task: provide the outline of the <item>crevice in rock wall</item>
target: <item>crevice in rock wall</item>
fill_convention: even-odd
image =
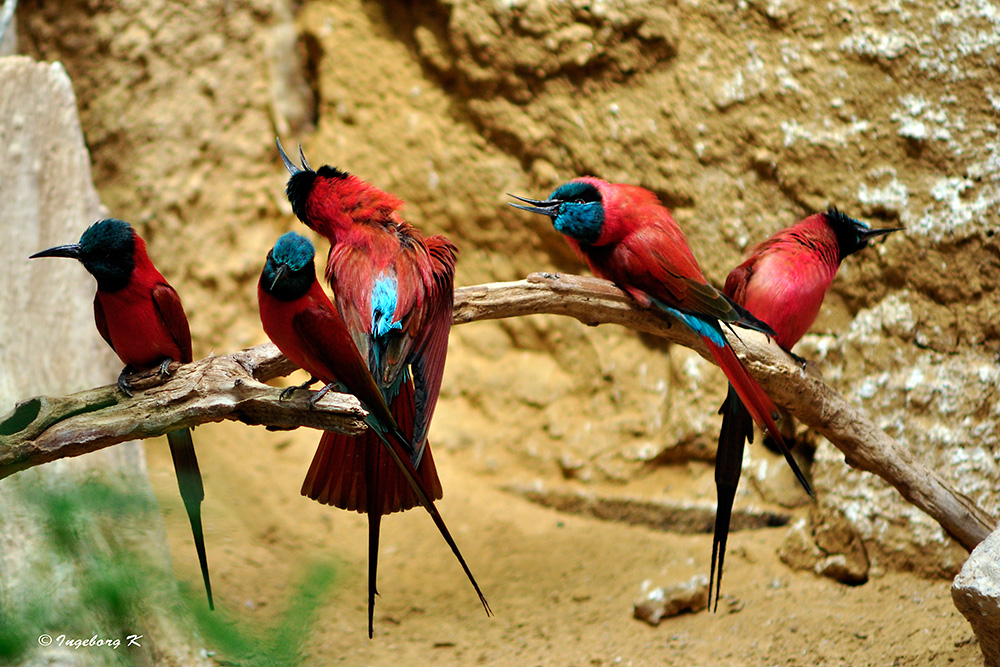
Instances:
[[[387,21],[427,70],[437,76],[453,95],[465,100],[490,100],[500,96],[522,106],[543,93],[550,80],[566,81],[581,93],[610,84],[627,84],[633,77],[661,68],[676,55],[676,23],[673,15],[680,9],[643,1],[614,6],[589,7],[570,3],[517,3],[488,5],[460,0],[456,1],[407,3],[393,0],[382,3]]]
[[[526,170],[534,160],[545,157],[547,146],[537,146],[533,136],[496,122],[495,113],[525,114],[527,107],[552,95],[586,95],[627,85],[650,72],[665,68],[675,56],[676,9],[636,3],[649,11],[637,12],[634,7],[612,8],[600,13],[566,3],[534,3],[488,6],[470,2],[432,2],[406,3],[393,0],[378,5],[381,14],[430,79],[435,80],[450,97],[456,120],[467,123],[501,150],[517,158]],[[579,171],[592,172],[586,165],[577,165]]]

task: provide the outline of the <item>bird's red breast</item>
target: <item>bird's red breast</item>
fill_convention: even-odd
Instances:
[[[189,325],[178,294],[166,281],[148,257],[144,241],[136,233],[134,255],[135,267],[128,284],[122,289],[112,292],[97,291],[95,298],[95,317],[99,331],[124,364],[138,370],[151,370],[167,358],[184,363],[192,362],[192,349]]]
[[[339,377],[332,361],[338,358],[336,350],[352,343],[343,325],[335,326],[339,316],[318,282],[314,281],[309,290],[304,296],[292,301],[282,301],[268,294],[261,283],[258,284],[258,298],[262,325],[266,334],[288,359],[324,383],[330,383],[348,379]],[[324,327],[321,340],[305,341],[301,332],[295,328],[296,317],[307,311],[333,314],[331,320],[332,326]],[[330,350],[328,355],[320,354],[326,350]],[[342,355],[345,359],[350,355]]]
[[[790,350],[809,329],[817,317],[824,298],[840,265],[836,236],[825,221],[824,214],[815,214],[792,226],[780,231],[751,250],[747,259],[730,273],[725,286],[725,293],[773,328],[777,335],[774,340],[785,350]]]

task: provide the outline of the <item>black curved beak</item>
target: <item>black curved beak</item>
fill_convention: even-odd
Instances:
[[[280,156],[286,168],[292,176],[293,176],[304,171],[313,171],[306,160],[301,144],[299,144],[299,152],[301,167],[293,163],[289,158],[285,152],[279,138],[275,137]]]
[[[558,215],[559,208],[563,202],[557,199],[547,200],[538,200],[530,199],[507,193],[507,195],[526,203],[531,204],[530,207],[512,203],[509,203],[512,207],[531,212],[542,214],[554,218]]]
[[[77,242],[76,244],[70,244],[53,247],[36,253],[30,256],[29,259],[45,257],[62,257],[80,260],[82,256],[80,246]]]
[[[270,287],[270,291],[273,291],[276,285],[290,270],[287,264],[280,264],[276,270],[274,278]]]
[[[898,227],[896,228],[869,229],[859,230],[859,236],[860,240],[867,242],[879,237],[884,236],[896,231],[900,231],[906,228]]]

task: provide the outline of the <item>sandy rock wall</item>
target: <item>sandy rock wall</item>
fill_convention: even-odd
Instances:
[[[1000,278],[1000,153],[999,4],[983,0],[822,4],[793,1],[716,2],[427,0],[419,3],[316,0],[292,6],[268,3],[161,2],[24,3],[18,13],[22,38],[32,56],[63,60],[75,83],[103,202],[142,229],[161,268],[182,291],[200,355],[262,341],[252,293],[262,258],[278,232],[299,226],[283,198],[284,174],[272,143],[287,87],[273,85],[283,71],[301,71],[315,98],[316,129],[284,138],[303,143],[312,164],[334,163],[404,197],[410,219],[427,231],[448,233],[461,244],[458,284],[517,278],[532,270],[583,270],[545,220],[509,209],[504,192],[543,197],[562,181],[583,173],[647,186],[673,208],[709,278],[720,284],[750,244],[830,203],[877,225],[903,224],[908,231],[846,261],[816,325],[798,351],[821,364],[826,378],[876,415],[880,424],[990,511],[998,511]],[[720,372],[692,352],[611,328],[590,329],[556,317],[457,327],[434,435],[437,442],[500,484],[527,479],[640,482],[656,465],[712,456],[724,383]],[[847,470],[835,449],[820,441],[813,470],[821,502],[806,536],[828,535],[814,559],[860,547],[872,569],[906,567],[929,573],[952,571],[961,556],[935,526],[879,481]],[[681,467],[696,496],[713,499],[708,467]],[[292,18],[300,36],[297,49],[278,48],[274,28]],[[761,448],[754,446],[748,476],[763,475]],[[847,526],[823,532],[828,517],[845,517]]]

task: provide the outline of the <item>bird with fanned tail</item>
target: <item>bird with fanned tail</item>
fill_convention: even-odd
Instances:
[[[398,462],[386,455],[378,428],[356,437],[324,432],[302,488],[302,494],[322,503],[367,514],[369,521],[369,636],[372,632],[380,516],[422,504],[439,520],[433,501],[443,496],[427,436],[441,387],[452,315],[454,274],[457,249],[451,241],[441,235],[424,236],[400,216],[402,201],[357,177],[328,165],[312,170],[299,147],[301,166],[293,164],[278,143],[279,151],[290,176],[285,190],[297,218],[331,242],[325,273],[335,296],[335,304],[359,356],[364,360],[398,430],[406,439],[405,449],[422,491],[417,490]],[[437,525],[448,541],[489,614],[490,608],[442,521]]]

